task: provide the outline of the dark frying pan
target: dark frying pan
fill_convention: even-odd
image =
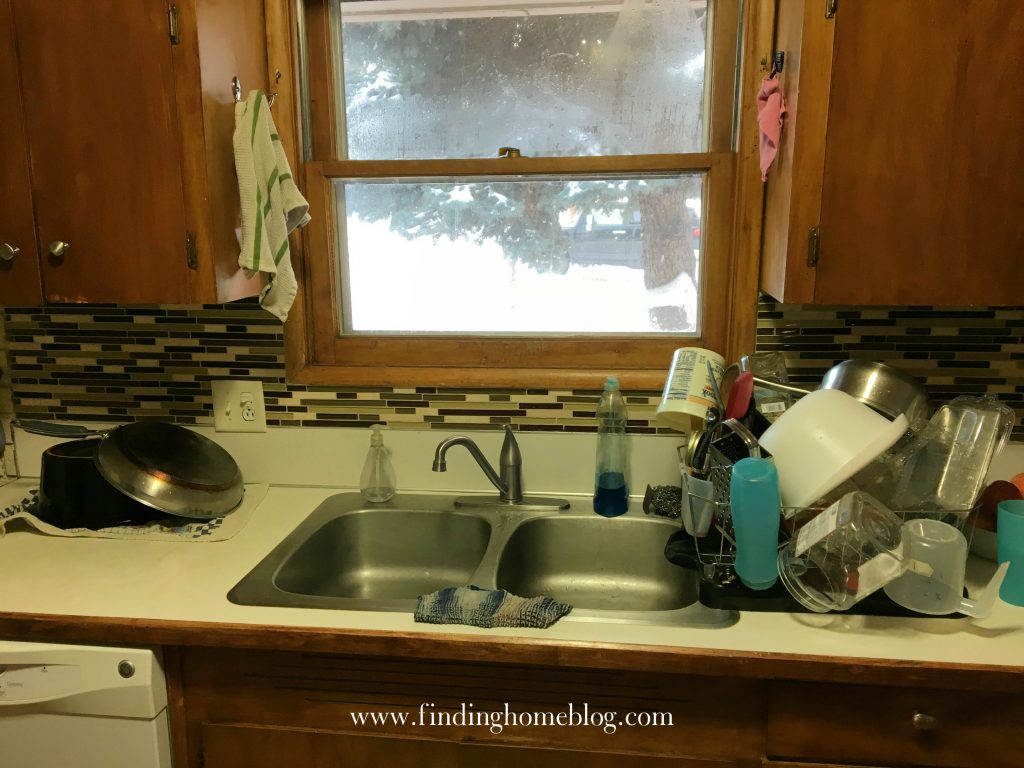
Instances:
[[[241,503],[244,490],[240,470],[231,455],[216,443],[184,427],[163,422],[137,422],[106,430],[91,430],[86,428],[39,421],[18,421],[16,425],[27,431],[55,437],[75,437],[98,436],[93,461],[101,476],[123,494],[146,506],[168,515],[190,518],[209,519],[224,515]]]
[[[100,529],[118,525],[139,524],[167,516],[163,513],[141,503],[121,492],[101,475],[95,463],[96,452],[101,438],[90,438],[61,442],[45,450],[42,455],[37,517],[50,524],[62,529],[77,528]]]

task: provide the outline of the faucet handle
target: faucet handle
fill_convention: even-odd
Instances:
[[[505,436],[502,447],[499,460],[502,467],[522,467],[522,456],[514,433],[510,425],[505,425]]]
[[[513,431],[510,425],[505,425],[505,436],[500,455],[500,467],[501,479],[506,486],[507,492],[502,495],[505,500],[515,503],[520,503],[523,498],[521,468],[522,470],[522,456]]]

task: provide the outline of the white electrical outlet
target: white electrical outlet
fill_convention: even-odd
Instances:
[[[214,380],[212,386],[215,430],[219,432],[266,432],[266,421],[262,382],[251,380]]]

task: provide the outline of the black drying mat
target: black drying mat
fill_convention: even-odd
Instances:
[[[742,584],[738,578],[726,585],[717,585],[701,580],[699,591],[700,602],[710,608],[741,611],[799,613],[806,614],[814,613],[797,601],[779,580],[768,590],[752,590]],[[951,619],[965,618],[962,614],[957,613],[940,616],[925,615],[905,608],[893,602],[881,589],[857,603],[846,611],[832,613],[905,618],[928,618]],[[680,530],[671,537],[666,545],[665,556],[671,563],[694,570],[700,570],[692,537],[685,530]]]

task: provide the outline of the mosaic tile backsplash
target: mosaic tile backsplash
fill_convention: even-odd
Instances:
[[[592,431],[599,390],[494,389],[472,390],[425,387],[329,387],[286,384],[284,377],[284,342],[280,323],[252,302],[196,307],[154,306],[69,305],[5,309],[8,363],[2,382],[9,385],[14,410],[19,417],[77,421],[127,421],[158,417],[189,425],[213,423],[210,380],[225,378],[260,379],[264,385],[268,424],[284,426],[364,426],[382,422],[401,428],[499,429],[507,423],[522,431]],[[936,405],[960,394],[991,394],[1017,409],[1014,439],[1024,439],[1024,308],[834,307],[783,305],[765,302],[758,307],[757,349],[784,351],[792,382],[814,385],[832,364],[850,357],[865,357],[896,365],[920,378]],[[638,433],[666,432],[653,421],[660,391],[627,392],[631,431]]]

